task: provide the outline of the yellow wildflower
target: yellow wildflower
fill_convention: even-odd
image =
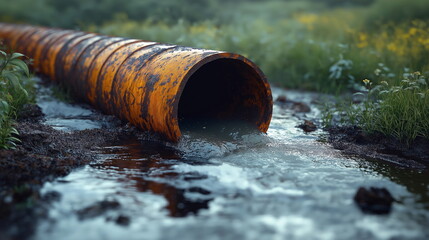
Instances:
[[[308,30],[313,30],[314,28],[314,22],[315,24],[317,20],[318,22],[318,16],[315,14],[301,14],[296,17],[296,19],[297,21],[306,26]]]
[[[415,35],[418,31],[418,29],[414,27],[412,27],[408,30],[410,31],[408,32],[410,36],[411,36]]]
[[[363,48],[368,46],[368,35],[364,33],[359,33],[358,37],[359,41],[359,43],[357,45],[358,48]]]

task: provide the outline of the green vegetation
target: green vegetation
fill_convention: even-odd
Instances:
[[[54,84],[50,84],[51,95],[56,99],[63,102],[70,103],[75,103],[75,102],[69,89],[61,84],[57,84],[53,83]]]
[[[24,0],[15,0],[13,4],[4,0],[0,11],[0,21],[20,21],[71,28],[77,28],[109,34],[196,47],[221,50],[239,53],[253,60],[266,74],[271,83],[283,87],[337,93],[353,89],[360,80],[366,78],[375,79],[373,72],[381,63],[390,68],[394,76],[402,76],[404,67],[425,72],[429,67],[428,55],[429,51],[429,30],[427,13],[429,6],[425,0],[270,0],[241,0],[233,1],[223,0],[217,1],[209,0],[195,1],[187,0],[177,1],[133,0],[122,2],[115,0],[40,0],[36,1]],[[23,6],[32,5],[32,12]]]
[[[0,51],[0,149],[5,148],[14,148],[19,141],[16,137],[18,133],[14,126],[15,120],[19,111],[20,111],[24,104],[29,103],[32,99],[32,95],[25,89],[31,89],[31,83],[29,79],[29,71],[25,62],[19,58],[23,57],[23,55],[19,53],[8,54],[4,51]]]
[[[190,0],[166,0],[162,1],[156,0],[130,0],[124,1],[110,0],[15,0],[12,2],[8,0],[0,0],[0,21],[17,22],[25,22],[44,25],[68,28],[80,27],[84,29],[87,24],[100,24],[109,20],[116,15],[122,13],[127,13],[130,19],[135,20],[151,19],[164,22],[173,23],[180,19],[193,22],[214,18],[218,18],[217,14],[225,9],[224,7],[230,0],[200,0],[196,1]],[[233,4],[237,4],[250,1],[247,0],[235,0]],[[249,0],[253,3],[258,0]]]
[[[418,72],[410,74],[406,74],[400,85],[394,86],[390,86],[385,82],[369,90],[369,94],[375,95],[375,100],[366,102],[363,109],[357,112],[357,116],[361,116],[361,118],[357,118],[357,125],[360,126],[369,133],[380,132],[386,135],[395,137],[408,143],[418,137],[429,138],[429,90],[428,86],[429,82]],[[372,83],[368,82],[367,86]]]
[[[429,10],[429,3],[425,0],[377,0],[374,4],[369,10],[368,15],[366,18],[366,22],[369,27],[378,27],[372,23],[389,23],[387,22],[395,23],[410,22],[414,20],[429,20],[429,15],[427,14]]]
[[[137,38],[153,41],[234,52],[244,55],[260,66],[272,84],[282,87],[332,93],[337,94],[347,92],[362,91],[361,79],[371,79],[375,90],[386,85],[390,87],[380,95],[370,92],[370,96],[362,106],[352,105],[343,111],[347,113],[342,119],[350,124],[356,124],[369,132],[378,131],[409,142],[417,136],[428,137],[424,130],[428,127],[411,110],[407,113],[405,106],[420,106],[412,109],[422,116],[427,116],[428,107],[426,98],[416,98],[426,91],[422,84],[419,91],[411,93],[401,77],[412,71],[419,71],[425,75],[429,75],[429,5],[426,0],[241,0],[231,1],[225,0],[177,1],[133,0],[122,2],[115,0],[72,0],[68,1],[56,0],[15,0],[13,4],[5,0],[1,0],[0,21],[25,22],[54,26],[82,29],[106,34]],[[32,5],[32,11],[28,11],[28,5]],[[407,119],[406,125],[399,119]],[[415,82],[411,78],[406,81]]]
[[[353,90],[359,80],[366,78],[374,78],[374,71],[380,63],[390,68],[395,77],[402,75],[404,67],[424,71],[429,69],[429,61],[427,57],[429,53],[429,27],[424,20],[415,20],[398,24],[385,23],[378,25],[377,31],[365,30],[365,8],[340,8],[320,11],[316,14],[307,12],[291,14],[277,21],[269,20],[267,16],[252,20],[247,17],[227,24],[219,24],[209,21],[193,23],[186,21],[180,21],[173,25],[162,22],[147,21],[136,21],[128,19],[126,15],[119,16],[114,20],[100,26],[92,26],[90,30],[107,34],[124,36],[203,48],[222,50],[239,53],[249,58],[258,64],[267,75],[269,80],[278,86],[335,93],[349,89]],[[264,12],[277,12],[279,2],[272,2]],[[296,9],[301,9],[303,2],[292,5]],[[251,11],[251,7],[247,6],[245,11]],[[292,3],[280,3],[286,6]],[[258,3],[256,7],[263,8]]]
[[[328,110],[324,114],[324,119],[325,125],[331,125],[334,118],[341,124],[346,125],[359,126],[368,133],[379,133],[396,138],[408,144],[418,137],[429,138],[429,81],[418,71],[413,73],[405,73],[401,82],[397,85],[389,85],[389,83],[383,80],[379,85],[375,85],[368,79],[363,80],[365,86],[365,90],[355,93],[355,97],[364,97],[364,101],[359,104],[344,104],[344,102],[335,107],[330,106]],[[382,79],[385,77],[380,69],[377,75]]]

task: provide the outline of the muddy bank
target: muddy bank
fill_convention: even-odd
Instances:
[[[301,123],[295,127],[302,129],[306,133],[310,133],[318,129],[322,129],[320,140],[328,143],[336,149],[341,150],[343,154],[369,159],[375,159],[394,164],[396,166],[413,169],[429,169],[429,140],[419,137],[412,143],[408,145],[392,137],[387,137],[380,133],[368,135],[361,129],[355,126],[351,127],[350,126],[344,127],[336,126],[325,128],[321,126],[320,114],[315,116],[307,115],[319,107],[328,98],[322,99],[320,94],[311,94],[310,100],[304,101],[291,100],[284,95],[279,95],[274,103],[282,109],[290,110]],[[310,104],[315,102],[315,106]]]
[[[145,137],[143,133],[109,116],[97,115],[110,123],[114,127],[69,132],[59,131],[49,126],[42,124],[43,114],[40,108],[36,105],[28,105],[20,115],[16,127],[20,135],[21,143],[13,150],[0,150],[0,239],[25,239],[33,233],[38,219],[47,217],[47,209],[52,202],[61,199],[60,193],[52,192],[41,195],[40,190],[43,183],[68,174],[73,169],[95,160],[97,156],[93,150],[106,145],[120,138],[131,135]]]
[[[32,105],[29,110],[27,107],[24,118],[21,116],[16,126],[19,133],[19,137],[22,142],[13,150],[0,150],[0,180],[3,184],[3,188],[28,181],[37,182],[42,182],[58,176],[63,176],[68,173],[74,168],[86,164],[95,159],[96,155],[92,152],[97,148],[103,146],[116,140],[120,137],[133,134],[138,135],[138,131],[134,128],[119,122],[115,123],[115,127],[109,128],[93,129],[69,132],[60,131],[56,130],[49,126],[42,124],[43,114],[37,105]]]
[[[429,167],[429,140],[421,138],[417,138],[414,142],[408,145],[392,137],[387,137],[381,134],[374,134],[368,135],[361,129],[357,127],[332,127],[324,130],[326,130],[328,134],[328,142],[336,149],[341,150],[344,154],[357,156],[365,158],[369,158],[376,159],[392,163],[402,167],[422,169]]]

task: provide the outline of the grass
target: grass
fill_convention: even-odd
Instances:
[[[375,99],[368,101],[364,104],[364,108],[358,113],[362,115],[356,123],[366,131],[370,133],[376,132],[380,132],[385,135],[394,137],[408,143],[410,143],[418,137],[429,138],[429,89],[428,87],[429,81],[418,72],[409,74],[405,74],[399,85],[390,86],[385,82],[369,90],[369,94],[375,95]]]
[[[17,137],[18,131],[14,128],[16,116],[23,106],[23,105],[32,101],[33,97],[31,93],[29,94],[28,90],[33,88],[33,85],[29,79],[29,71],[25,62],[21,58],[25,57],[19,53],[8,54],[4,51],[0,51],[0,149],[14,148],[19,140]]]
[[[99,26],[92,25],[88,30],[109,34],[201,48],[205,48],[239,53],[249,58],[261,67],[272,84],[282,87],[332,93],[337,93],[355,89],[356,84],[360,79],[369,78],[375,79],[374,72],[381,63],[388,68],[394,76],[401,76],[404,72],[404,68],[412,69],[429,70],[429,32],[428,22],[423,20],[413,20],[395,24],[388,22],[379,24],[376,30],[366,28],[367,7],[324,9],[318,6],[314,12],[301,10],[287,12],[282,16],[277,10],[281,5],[286,9],[290,5],[297,9],[311,8],[308,2],[274,2],[264,5],[255,2],[260,12],[265,12],[256,18],[250,18],[245,12],[253,13],[257,10],[248,5],[241,12],[237,10],[238,16],[227,23],[220,23],[209,21],[191,23],[183,20],[173,24],[153,20],[138,21],[130,20],[124,14],[109,22]],[[276,13],[271,17],[270,12]]]
[[[366,132],[372,134],[377,132],[400,140],[406,144],[410,144],[418,137],[429,139],[429,81],[419,72],[405,73],[399,84],[390,86],[388,82],[384,81],[377,85],[367,79],[363,80],[365,85],[365,90],[355,93],[355,95],[364,96],[363,102],[359,104],[340,104],[333,108],[324,112],[324,121],[325,125],[332,124],[334,117],[339,124],[348,125],[355,125],[360,127]]]

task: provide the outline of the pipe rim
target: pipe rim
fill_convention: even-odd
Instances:
[[[226,59],[239,61],[250,67],[258,76],[258,80],[265,86],[265,92],[267,97],[268,107],[265,111],[264,118],[259,120],[264,122],[265,124],[258,125],[257,128],[262,132],[266,133],[269,127],[272,118],[273,104],[272,94],[271,87],[266,76],[258,66],[249,59],[239,54],[234,53],[222,52],[214,52],[214,53],[205,57],[192,66],[188,71],[181,81],[173,103],[173,109],[172,116],[177,126],[178,131],[174,134],[177,136],[175,140],[178,141],[182,135],[182,132],[179,125],[179,104],[184,90],[189,80],[199,69],[208,64],[216,60]]]

